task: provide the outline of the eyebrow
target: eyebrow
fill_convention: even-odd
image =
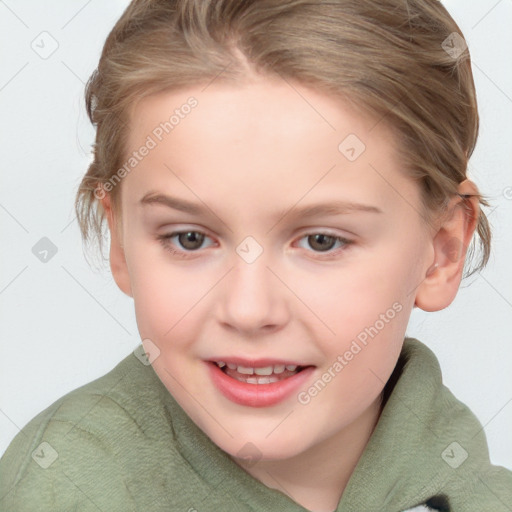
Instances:
[[[303,218],[345,214],[355,212],[383,213],[382,210],[375,206],[356,203],[347,201],[336,200],[319,204],[305,206],[298,208],[292,207],[274,214],[274,218],[280,219],[291,212],[292,216]],[[160,205],[194,215],[206,217],[214,215],[211,209],[205,206],[179,198],[155,192],[149,192],[140,200],[139,204],[143,206],[148,205]]]

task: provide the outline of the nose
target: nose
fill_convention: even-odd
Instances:
[[[233,258],[234,266],[225,278],[219,292],[219,298],[218,319],[225,327],[247,336],[255,336],[281,329],[289,321],[289,312],[287,298],[289,298],[290,292],[278,275],[275,268],[263,252],[256,260],[250,263],[237,255]]]

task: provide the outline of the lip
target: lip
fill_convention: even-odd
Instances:
[[[285,400],[302,386],[315,370],[315,367],[309,366],[292,376],[277,382],[266,384],[250,384],[236,380],[226,374],[212,361],[205,362],[208,368],[210,376],[215,387],[228,399],[237,404],[252,407],[266,407],[274,405]],[[276,363],[275,360],[263,360],[251,361],[229,358],[229,362],[237,364],[255,367],[273,364],[297,364],[283,362]]]

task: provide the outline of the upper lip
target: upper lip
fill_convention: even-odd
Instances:
[[[312,365],[301,363],[293,360],[285,359],[263,358],[253,359],[249,359],[240,357],[232,356],[228,356],[224,357],[220,356],[219,357],[211,358],[207,361],[213,362],[217,362],[221,361],[227,364],[229,363],[234,364],[245,367],[252,368],[261,368],[270,366],[285,365],[293,365],[303,367]]]

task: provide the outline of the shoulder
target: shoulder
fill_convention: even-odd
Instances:
[[[152,460],[158,456],[159,442],[169,431],[169,419],[165,412],[163,387],[150,366],[144,366],[132,353],[105,375],[65,395],[35,417],[17,434],[0,461],[0,509],[21,511],[78,510],[136,510],[135,501],[128,490],[129,482],[140,469],[140,458]],[[173,446],[168,444],[169,453]]]
[[[455,506],[454,510],[489,510],[506,512],[510,510],[510,505],[512,502],[512,471],[504,467],[492,465],[489,461],[486,463],[480,464],[480,468],[464,478],[458,480],[457,485],[458,490],[456,498],[452,500]]]
[[[487,439],[484,426],[470,408],[456,397],[443,382],[440,366],[436,356],[429,347],[415,339],[409,338],[406,344],[405,353],[408,364],[416,365],[417,369],[416,375],[429,373],[430,377],[421,379],[421,394],[432,397],[426,402],[427,408],[422,420],[429,429],[422,435],[423,443],[433,433],[431,442],[434,449],[433,453],[442,459],[441,468],[438,473],[443,475],[443,489],[449,497],[449,501],[453,510],[481,510],[506,511],[512,501],[512,471],[504,467],[493,465],[490,460]],[[420,391],[415,396],[416,405],[420,403]]]
[[[443,497],[448,504],[433,509],[461,511],[482,510],[505,511],[512,500],[512,472],[504,467],[492,465],[489,458],[487,441],[484,427],[471,409],[457,398],[443,382],[440,366],[437,358],[430,348],[416,339],[406,338],[388,390],[388,399],[374,434],[373,450],[384,460],[392,460],[397,457],[396,448],[398,442],[401,448],[398,458],[400,465],[400,485],[396,487],[399,494],[405,494],[411,489],[423,489],[427,481],[430,496]],[[376,474],[376,478],[381,478],[381,474]]]

